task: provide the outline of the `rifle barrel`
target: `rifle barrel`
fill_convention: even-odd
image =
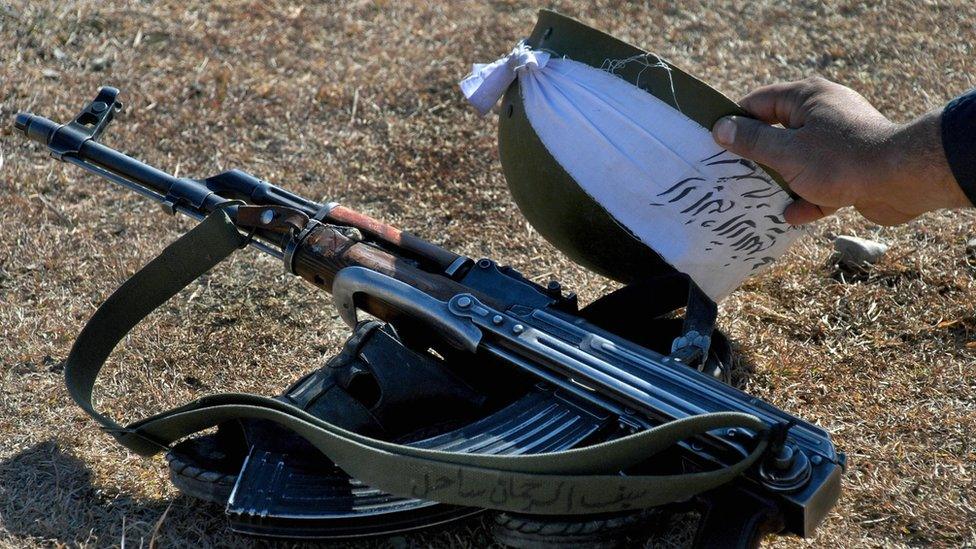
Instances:
[[[241,199],[250,204],[282,206],[296,209],[310,217],[325,214],[317,220],[356,228],[429,264],[452,277],[458,276],[472,263],[469,259],[354,210],[332,203],[323,205],[307,199],[239,170],[232,170],[201,180],[176,177],[96,141],[95,136],[80,132],[75,126],[77,122],[62,125],[44,117],[28,113],[19,113],[14,121],[15,128],[31,139],[47,146],[56,157],[123,186],[164,205],[171,213],[179,212],[198,219],[219,208],[226,208],[233,217],[235,207],[226,203]],[[267,241],[254,243],[255,248],[282,259],[284,245],[273,236],[259,232],[255,235]]]
[[[86,139],[76,151],[59,155],[61,160],[75,165],[93,174],[111,181],[154,201],[168,206],[169,211],[183,214],[198,220],[203,219],[207,214],[231,201],[212,192],[202,183],[194,180],[178,178],[91,139]],[[27,113],[19,113],[15,121],[15,128],[31,139],[52,148],[51,142],[62,126],[44,117]],[[250,246],[279,259],[283,258],[283,251],[276,246],[257,239],[251,239]],[[197,199],[197,203],[188,203],[183,196],[173,196],[173,190],[189,192],[190,196]],[[235,205],[227,207],[229,214],[234,215]]]

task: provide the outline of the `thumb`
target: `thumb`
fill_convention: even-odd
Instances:
[[[727,116],[718,120],[712,129],[713,138],[717,143],[733,153],[769,166],[775,170],[782,171],[790,163],[788,157],[790,149],[789,145],[793,138],[793,130],[774,127],[754,119],[740,116]]]
[[[815,221],[832,214],[837,210],[837,208],[822,206],[815,204],[801,198],[798,198],[787,206],[784,212],[784,218],[787,223],[794,226],[806,224]]]

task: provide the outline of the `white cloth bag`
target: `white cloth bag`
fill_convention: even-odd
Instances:
[[[475,65],[472,73],[461,84],[461,90],[484,115],[517,76],[527,118],[544,146],[563,169],[618,222],[678,270],[687,273],[712,299],[719,301],[749,277],[782,255],[800,232],[783,221],[782,212],[791,199],[769,175],[753,163],[716,146],[708,130],[658,98],[611,73],[568,59],[553,58],[519,44],[510,54],[491,64]],[[649,65],[646,70],[669,70],[665,64]]]

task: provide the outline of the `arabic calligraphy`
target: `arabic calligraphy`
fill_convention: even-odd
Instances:
[[[414,484],[411,495],[416,498],[438,501],[447,501],[475,506],[485,506],[487,501],[495,507],[524,512],[572,513],[582,510],[590,512],[605,512],[618,511],[648,506],[648,498],[656,495],[648,490],[637,488],[622,481],[615,483],[605,477],[593,478],[601,483],[600,493],[606,493],[605,497],[598,498],[577,492],[575,485],[555,476],[551,481],[540,481],[538,476],[499,473],[492,476],[495,480],[484,480],[484,473],[477,478],[466,477],[463,468],[459,467],[450,474],[424,473],[423,484]]]
[[[723,150],[702,160],[697,175],[683,178],[657,195],[658,201],[650,203],[651,206],[677,209],[684,225],[696,225],[709,231],[711,238],[702,251],[724,261],[723,267],[728,267],[734,262],[746,264],[754,271],[773,261],[775,257],[766,252],[775,247],[782,234],[792,230],[778,211],[772,209],[772,204],[781,202],[787,194],[769,175],[753,162]]]

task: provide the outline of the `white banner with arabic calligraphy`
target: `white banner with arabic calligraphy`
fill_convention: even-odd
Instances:
[[[784,222],[782,214],[791,197],[756,164],[722,149],[713,140],[708,130],[666,103],[609,72],[567,59],[534,56],[521,44],[508,56],[488,65],[480,65],[461,85],[466,96],[478,99],[479,110],[486,111],[517,76],[528,121],[553,157],[593,199],[598,202],[621,224],[678,270],[686,273],[712,298],[720,301],[747,278],[780,257],[800,232]]]

